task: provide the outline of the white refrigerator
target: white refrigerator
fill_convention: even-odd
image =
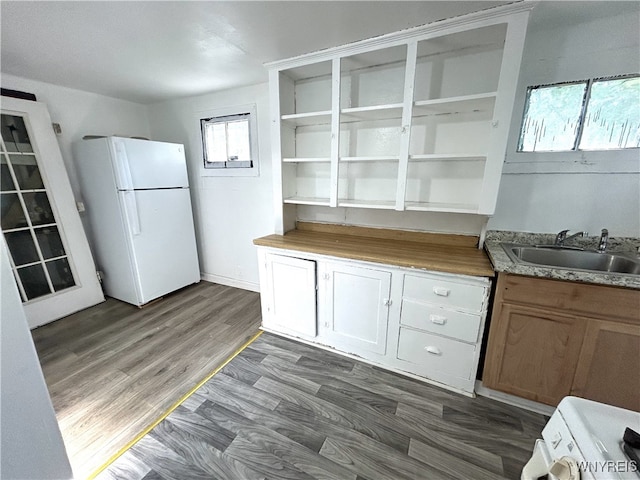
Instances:
[[[183,145],[170,143],[119,137],[104,137],[82,140],[74,145],[75,158],[86,211],[87,224],[97,266],[102,273],[103,287],[106,295],[135,305],[141,306],[170,292],[200,281],[200,276],[188,179]]]

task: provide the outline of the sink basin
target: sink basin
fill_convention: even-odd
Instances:
[[[602,253],[572,249],[528,245],[510,244],[503,243],[502,246],[507,254],[514,262],[565,269],[592,271],[596,272],[640,275],[640,260],[635,259],[621,254],[609,253]]]

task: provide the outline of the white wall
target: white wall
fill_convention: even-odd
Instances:
[[[489,229],[553,233],[566,228],[598,235],[601,228],[608,228],[611,236],[640,236],[640,176],[638,169],[640,162],[638,151],[553,153],[535,154],[515,153],[525,100],[527,86],[640,72],[640,12],[633,15],[623,15],[600,19],[587,23],[528,31],[510,134],[505,170],[502,177],[495,215],[489,222]]]
[[[8,255],[4,239],[0,235],[0,279],[1,283],[0,314],[1,327],[0,336],[0,478],[16,480],[47,479],[69,479],[73,477],[65,448],[31,336],[28,327],[18,291],[11,272]]]
[[[256,252],[252,239],[273,233],[272,180],[269,129],[269,117],[268,84],[253,86],[160,103],[149,106],[149,115],[152,137],[185,144],[192,195],[201,270],[204,279],[215,282],[257,291],[259,284]],[[213,177],[205,175],[201,153],[201,139],[198,112],[209,112],[213,110],[250,104],[256,104],[258,121],[259,177]]]
[[[35,94],[38,101],[47,104],[52,122],[61,124],[62,132],[57,138],[76,200],[82,199],[71,148],[72,143],[79,140],[85,135],[114,135],[150,137],[150,132],[146,106],[131,102],[33,80],[26,79],[3,73],[0,79],[3,88],[22,91]]]

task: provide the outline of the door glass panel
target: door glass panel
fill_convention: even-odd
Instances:
[[[42,264],[38,264],[30,266],[17,269],[17,271],[27,299],[30,300],[51,293],[51,292]]]
[[[44,260],[48,259],[63,256],[65,255],[64,247],[60,236],[57,227],[53,226],[52,227],[48,227],[36,229],[35,232]]]
[[[49,274],[55,291],[59,291],[70,287],[74,285],[74,281],[70,266],[66,258],[63,258],[46,263]]]
[[[1,195],[0,199],[1,225],[11,257],[16,280],[24,302],[72,287],[76,285],[73,273],[40,170],[37,157],[34,153],[24,119],[19,116],[2,114],[0,123],[1,143]]]
[[[0,159],[0,187],[3,192],[15,190],[14,184],[11,175],[8,164],[3,155]]]
[[[44,185],[40,174],[35,155],[10,155],[9,157],[20,189],[25,190],[33,190],[44,189]]]
[[[3,230],[17,228],[21,228],[27,226],[27,223],[22,206],[19,200],[18,194],[12,193],[7,194],[3,193],[0,198],[1,224]]]
[[[46,192],[39,192],[35,193],[24,193],[23,196],[32,225],[42,225],[55,223],[55,221],[51,207]]]
[[[5,237],[9,250],[11,251],[14,263],[17,266],[25,265],[39,261],[38,253],[30,231],[28,230],[21,230],[23,231],[6,232]]]
[[[0,130],[2,138],[5,144],[6,151],[12,153],[16,152],[21,153],[32,153],[33,151],[27,130],[23,118],[18,116],[2,114],[0,122]]]

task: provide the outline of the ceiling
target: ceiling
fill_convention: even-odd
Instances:
[[[13,1],[1,0],[0,5],[1,33],[1,72],[145,104],[263,82],[268,79],[263,63],[291,57],[511,2],[507,1],[430,0],[426,1]],[[637,2],[565,2],[543,2],[535,11],[542,24],[575,20],[585,16],[611,14],[613,4],[629,5]],[[589,4],[589,9],[579,8],[579,4]]]

